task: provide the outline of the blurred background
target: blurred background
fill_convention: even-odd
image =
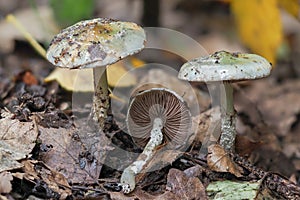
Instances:
[[[61,29],[77,22],[81,20],[99,17],[106,17],[121,20],[135,22],[145,27],[162,27],[172,29],[183,33],[191,37],[197,41],[210,53],[220,50],[247,52],[251,52],[259,54],[265,57],[275,65],[277,64],[284,65],[284,70],[278,70],[280,75],[280,79],[286,76],[300,76],[299,62],[299,57],[300,51],[297,47],[300,42],[299,5],[297,0],[266,0],[262,1],[216,0],[121,0],[77,0],[76,3],[71,0],[14,0],[12,1],[0,0],[0,19],[2,19],[0,25],[0,51],[2,55],[11,52],[21,42],[25,42],[21,33],[5,20],[6,15],[10,14],[14,14],[32,35],[46,48],[53,36]]]
[[[299,179],[300,162],[300,48],[299,0],[75,0],[0,0],[0,74],[1,84],[9,82],[13,76],[25,70],[29,70],[41,81],[53,71],[53,66],[49,63],[33,49],[21,33],[10,23],[6,19],[7,14],[13,14],[33,37],[46,49],[51,40],[60,30],[81,20],[102,17],[134,22],[145,27],[162,27],[178,31],[196,40],[209,53],[221,50],[256,53],[265,57],[273,64],[274,68],[271,77],[263,80],[240,84],[243,90],[236,91],[236,107],[240,120],[238,124],[238,132],[251,137],[258,136],[268,148],[261,148],[259,161],[261,166],[266,166],[289,176],[296,172]],[[141,52],[140,60],[135,60],[138,64],[132,62],[133,66],[148,61],[171,64],[178,69],[186,60],[166,52],[158,55],[148,49],[145,53]],[[262,129],[256,127],[266,122],[269,126]],[[187,48],[186,53],[196,55],[194,51]],[[194,85],[199,89],[203,89],[201,85]],[[176,48],[180,49],[183,47],[179,44]],[[244,143],[240,143],[241,148],[246,145]]]

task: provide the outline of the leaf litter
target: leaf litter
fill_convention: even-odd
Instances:
[[[119,158],[112,155],[107,159],[108,152],[113,152],[115,146],[111,145],[111,141],[119,147],[116,137],[123,143],[125,149],[135,149],[126,142],[126,134],[113,125],[111,131],[116,133],[105,135],[102,131],[90,126],[84,117],[75,123],[67,115],[67,110],[58,110],[55,105],[59,105],[55,94],[60,90],[53,88],[53,82],[45,86],[23,85],[23,77],[10,89],[18,93],[7,93],[6,99],[13,99],[15,94],[20,95],[15,98],[19,101],[16,105],[23,110],[27,107],[30,112],[26,120],[24,113],[9,107],[12,111],[9,118],[6,116],[8,112],[1,116],[1,120],[7,123],[26,124],[27,130],[34,132],[32,142],[31,148],[26,150],[27,154],[21,156],[18,167],[21,171],[12,175],[18,179],[27,181],[34,185],[31,192],[36,196],[51,198],[65,198],[71,195],[78,195],[78,192],[86,196],[105,196],[115,199],[129,199],[133,198],[146,199],[180,199],[184,196],[189,199],[200,197],[206,199],[205,189],[210,181],[231,178],[243,179],[248,178],[233,159],[221,149],[215,146],[208,146],[209,155],[200,162],[203,167],[195,169],[198,158],[193,156],[190,160],[184,160],[185,152],[164,151],[149,163],[149,168],[159,165],[163,162],[166,167],[150,172],[144,172],[138,176],[139,184],[135,191],[128,196],[105,187],[105,183],[110,181],[117,182],[120,175],[117,171],[125,167],[124,162],[118,170],[113,170],[106,174],[109,170],[105,163],[114,161]],[[198,134],[196,143],[201,143],[207,140],[209,145],[217,141],[218,117],[219,113],[218,108],[212,108],[194,118],[195,130]],[[47,98],[48,105],[53,105],[53,108],[45,106],[41,108],[27,103],[35,97]],[[198,154],[197,144],[190,149],[191,154]],[[243,123],[238,130],[248,130]],[[285,179],[281,179],[281,185],[289,184]],[[37,161],[29,159],[31,152]],[[268,178],[265,182],[269,185],[273,178]],[[22,101],[19,96],[30,95]],[[35,88],[40,88],[44,92],[36,92]],[[5,105],[9,104],[9,100],[5,100]],[[99,177],[105,181],[99,183]],[[63,122],[56,124],[52,121]],[[54,89],[54,93],[47,91]],[[191,169],[195,170],[191,176]],[[47,192],[40,193],[41,189]],[[21,123],[18,119],[24,120]],[[35,146],[37,149],[32,152]],[[211,135],[206,135],[208,131]]]
[[[88,130],[88,126],[84,126],[81,128],[76,128],[72,127],[68,129],[62,128],[54,129],[56,128],[49,128],[39,127],[40,133],[39,138],[41,141],[40,148],[41,152],[39,156],[43,162],[64,175],[67,179],[73,183],[79,183],[83,182],[88,183],[93,183],[97,182],[101,169],[103,163],[104,163],[107,147],[110,143],[106,136],[102,132],[98,131]]]
[[[11,119],[12,115],[6,111],[2,110],[1,109],[0,130],[0,161],[1,159],[0,166],[0,172],[20,168],[23,166],[19,161],[23,159],[31,157],[30,153],[33,149],[36,143],[38,133],[36,125],[32,122],[21,122],[15,119]]]
[[[100,164],[96,168],[88,167],[93,166],[94,156],[102,156],[105,160],[105,153],[100,155],[103,149],[110,149],[109,142],[116,139],[117,134],[126,148],[132,148],[125,138],[125,133],[121,131],[109,138],[106,146],[96,146],[86,137],[95,136],[102,140],[103,134],[93,130],[87,135],[82,135],[83,131],[73,124],[71,110],[57,110],[58,106],[67,101],[61,94],[64,90],[58,89],[50,93],[50,84],[41,86],[28,86],[31,81],[27,82],[22,78],[17,81],[22,83],[17,87],[1,77],[0,86],[1,108],[7,107],[14,116],[11,120],[19,120],[23,123],[33,124],[31,116],[37,114],[39,137],[36,141],[38,145],[38,150],[31,150],[17,162],[24,166],[12,175],[19,179],[23,178],[34,184],[33,194],[40,197],[42,188],[49,193],[43,198],[58,198],[55,193],[60,193],[62,198],[70,194],[68,189],[72,188],[75,197],[87,197],[104,195],[100,197],[116,199],[130,199],[134,198],[145,199],[182,199],[177,196],[184,195],[188,198],[193,198],[194,192],[198,194],[205,192],[201,186],[207,187],[210,181],[227,179],[228,175],[217,168],[214,172],[208,165],[207,158],[198,158],[197,144],[189,149],[189,153],[193,156],[188,159],[181,153],[174,155],[166,153],[162,160],[171,163],[172,167],[168,166],[161,170],[145,175],[143,179],[149,181],[151,177],[161,176],[160,181],[152,183],[152,187],[157,189],[157,194],[146,188],[138,187],[131,196],[126,196],[121,193],[102,188],[103,182],[111,181],[117,181],[119,174],[118,170],[112,170],[112,174],[102,175],[109,171],[107,166]],[[285,136],[283,150],[288,157],[293,157],[299,160],[297,149],[296,140],[299,130],[299,111],[293,108],[298,98],[296,89],[291,98],[287,98],[289,107],[280,117],[280,109],[286,105],[280,98],[284,99],[284,94],[277,98],[276,91],[268,97],[270,91],[257,92],[256,87],[248,87],[254,91],[248,95],[261,98],[256,102],[263,111],[266,121],[280,131],[275,134],[269,126],[261,126],[261,118],[256,116],[257,121],[241,122],[238,131],[244,135],[250,136],[253,146],[264,146],[267,150],[271,149],[274,151],[263,151],[267,157],[276,152],[280,151],[280,142],[276,136]],[[280,180],[278,185],[293,185],[284,178],[279,178],[273,173],[261,173],[266,176],[265,182],[270,185],[276,180]],[[215,112],[208,112],[201,116],[199,121],[204,127],[199,132],[206,133],[206,126],[210,126],[212,116]],[[100,185],[79,184],[80,187],[72,183],[78,181],[73,175],[92,182],[96,177],[100,175]],[[62,167],[72,167],[66,171],[56,166],[55,161],[63,162],[58,158],[60,154],[67,159],[65,163],[58,165]],[[42,91],[46,88],[46,93],[31,95],[28,99],[26,92],[32,93],[29,87]],[[243,168],[257,175],[260,171],[244,163]],[[290,85],[283,89],[277,89],[291,94],[294,85]],[[45,98],[46,104],[39,108],[40,97]],[[219,160],[225,156],[217,150],[212,151],[218,154]],[[242,102],[249,109],[244,113],[249,114],[253,108]],[[258,140],[257,137],[252,138],[262,133],[263,141]],[[229,159],[233,162],[241,167],[242,164],[234,159]],[[250,158],[257,163],[262,161],[251,158],[253,154],[250,150]],[[76,173],[79,165],[84,173]],[[226,166],[227,161],[222,164],[218,163],[218,158],[216,162],[222,167]],[[187,175],[188,170],[194,171],[192,176]],[[197,143],[203,143],[203,138],[199,137]],[[248,173],[240,178],[251,178]],[[269,106],[267,102],[273,98],[274,100]],[[268,85],[260,86],[261,89],[270,87]],[[295,148],[288,149],[293,143]],[[276,121],[272,120],[274,113]],[[102,163],[102,158],[96,161]],[[272,162],[265,166],[274,165]],[[48,180],[44,177],[48,173]],[[239,143],[243,146],[243,142],[237,141]],[[24,88],[22,81],[26,83]],[[60,189],[56,189],[55,183]],[[32,152],[33,158],[29,157]],[[32,160],[37,158],[39,161]],[[190,185],[194,187],[186,187]]]

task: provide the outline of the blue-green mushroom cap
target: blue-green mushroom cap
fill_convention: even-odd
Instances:
[[[269,75],[271,71],[272,67],[271,63],[261,56],[255,54],[243,53],[232,53],[224,51],[219,51],[215,53],[208,56],[204,57],[197,58],[187,62],[181,68],[179,72],[178,77],[180,79],[189,81],[208,82],[228,81],[232,82],[242,80],[247,80],[263,78]]]

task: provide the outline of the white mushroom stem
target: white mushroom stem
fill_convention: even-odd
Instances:
[[[93,109],[91,113],[92,115],[93,120],[99,123],[100,128],[103,130],[104,128],[105,121],[107,117],[107,111],[109,107],[109,95],[107,78],[106,67],[97,67],[93,69],[94,86]]]
[[[134,190],[135,186],[135,176],[140,172],[141,172],[144,167],[148,161],[152,158],[155,153],[155,148],[161,144],[163,139],[163,135],[161,130],[163,127],[163,123],[161,119],[159,118],[155,118],[153,122],[153,127],[151,131],[150,139],[143,151],[139,156],[136,161],[135,161],[124,170],[121,176],[120,182],[121,182],[123,192],[125,193],[129,193]]]
[[[221,101],[221,132],[220,143],[223,148],[228,151],[234,151],[234,147],[236,134],[236,126],[235,128],[236,120],[236,114],[233,103],[233,87],[232,87],[230,82],[224,81],[221,87],[223,86],[225,88],[221,88],[221,97],[220,95]]]

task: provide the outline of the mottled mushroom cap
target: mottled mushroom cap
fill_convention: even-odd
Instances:
[[[74,68],[91,68],[109,65],[114,63],[127,56],[135,54],[144,48],[144,45],[146,36],[144,30],[136,24],[131,22],[124,22],[108,19],[97,18],[97,19],[82,21],[64,29],[57,35],[52,40],[47,52],[47,59],[56,66],[73,69]]]
[[[163,127],[162,131],[163,135],[168,147],[173,148],[178,148],[184,146],[190,137],[192,133],[191,126],[191,114],[187,106],[182,97],[177,94],[169,89],[161,88],[153,88],[148,90],[143,91],[134,96],[129,106],[127,114],[127,124],[128,130],[134,141],[139,147],[145,147],[150,138],[150,133],[153,127],[153,122],[155,118],[160,118],[163,122]]]
[[[206,57],[202,57],[191,60],[184,64],[179,71],[178,78],[183,80],[204,82],[227,81],[237,81],[242,80],[257,79],[265,77],[269,75],[272,68],[271,64],[264,58],[260,56],[255,54],[241,53],[231,53],[224,51],[220,51]]]

